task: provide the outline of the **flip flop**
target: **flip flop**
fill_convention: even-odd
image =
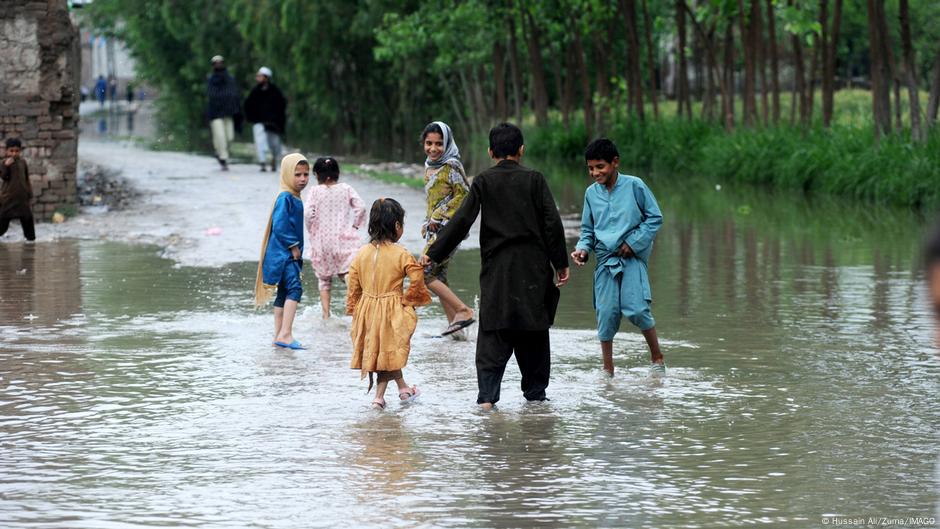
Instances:
[[[475,319],[472,318],[464,320],[456,321],[450,324],[445,331],[441,333],[441,336],[446,336],[450,335],[475,323]]]
[[[386,406],[386,403],[384,399],[380,397],[376,397],[372,402],[371,405],[373,409],[382,410],[384,410]]]
[[[306,348],[302,346],[300,342],[296,339],[289,344],[282,342],[277,341],[273,342],[275,346],[282,348],[286,348],[294,350],[306,350]]]

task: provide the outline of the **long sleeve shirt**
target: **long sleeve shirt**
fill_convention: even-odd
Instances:
[[[543,175],[512,160],[504,160],[474,178],[469,194],[448,224],[438,233],[436,241],[426,253],[434,262],[442,262],[465,238],[478,215],[482,214],[480,233],[481,272],[480,328],[484,330],[516,329],[523,330],[544,330],[552,325],[559,298],[558,288],[554,284],[554,269],[566,268],[568,264],[563,227],[554,199]]]
[[[644,264],[648,262],[656,235],[662,223],[662,214],[653,194],[642,180],[634,176],[619,174],[613,189],[609,191],[602,185],[597,183],[590,185],[585,194],[581,225],[581,236],[575,248],[589,252],[595,252],[599,266],[603,266],[607,260],[613,256],[623,243],[627,244]]]

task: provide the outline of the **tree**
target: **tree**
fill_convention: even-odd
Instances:
[[[887,48],[887,29],[885,21],[884,0],[866,0],[868,15],[869,38],[870,43],[872,95],[872,106],[874,119],[876,140],[882,135],[891,134],[890,95],[891,71],[888,63],[887,56],[889,52]]]
[[[922,142],[926,140],[926,135],[921,125],[920,106],[916,75],[916,66],[910,28],[910,17],[909,0],[899,0],[899,15],[904,65],[904,79],[909,92],[909,102],[911,131],[912,139],[917,142]]]

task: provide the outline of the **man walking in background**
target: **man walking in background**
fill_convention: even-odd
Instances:
[[[240,113],[240,94],[234,78],[227,72],[223,56],[217,55],[211,59],[213,70],[207,82],[208,107],[207,114],[216,155],[223,171],[228,171],[229,147],[234,138],[235,130],[234,117]]]
[[[244,103],[245,115],[247,121],[254,123],[252,128],[258,160],[262,172],[264,173],[268,154],[271,153],[271,170],[275,171],[282,155],[283,136],[286,129],[286,107],[287,101],[278,87],[271,82],[272,72],[268,67],[261,67],[256,74],[256,83]]]

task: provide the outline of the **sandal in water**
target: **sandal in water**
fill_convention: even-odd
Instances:
[[[383,397],[377,397],[372,401],[371,406],[372,408],[378,410],[384,410],[386,406],[386,403]]]

